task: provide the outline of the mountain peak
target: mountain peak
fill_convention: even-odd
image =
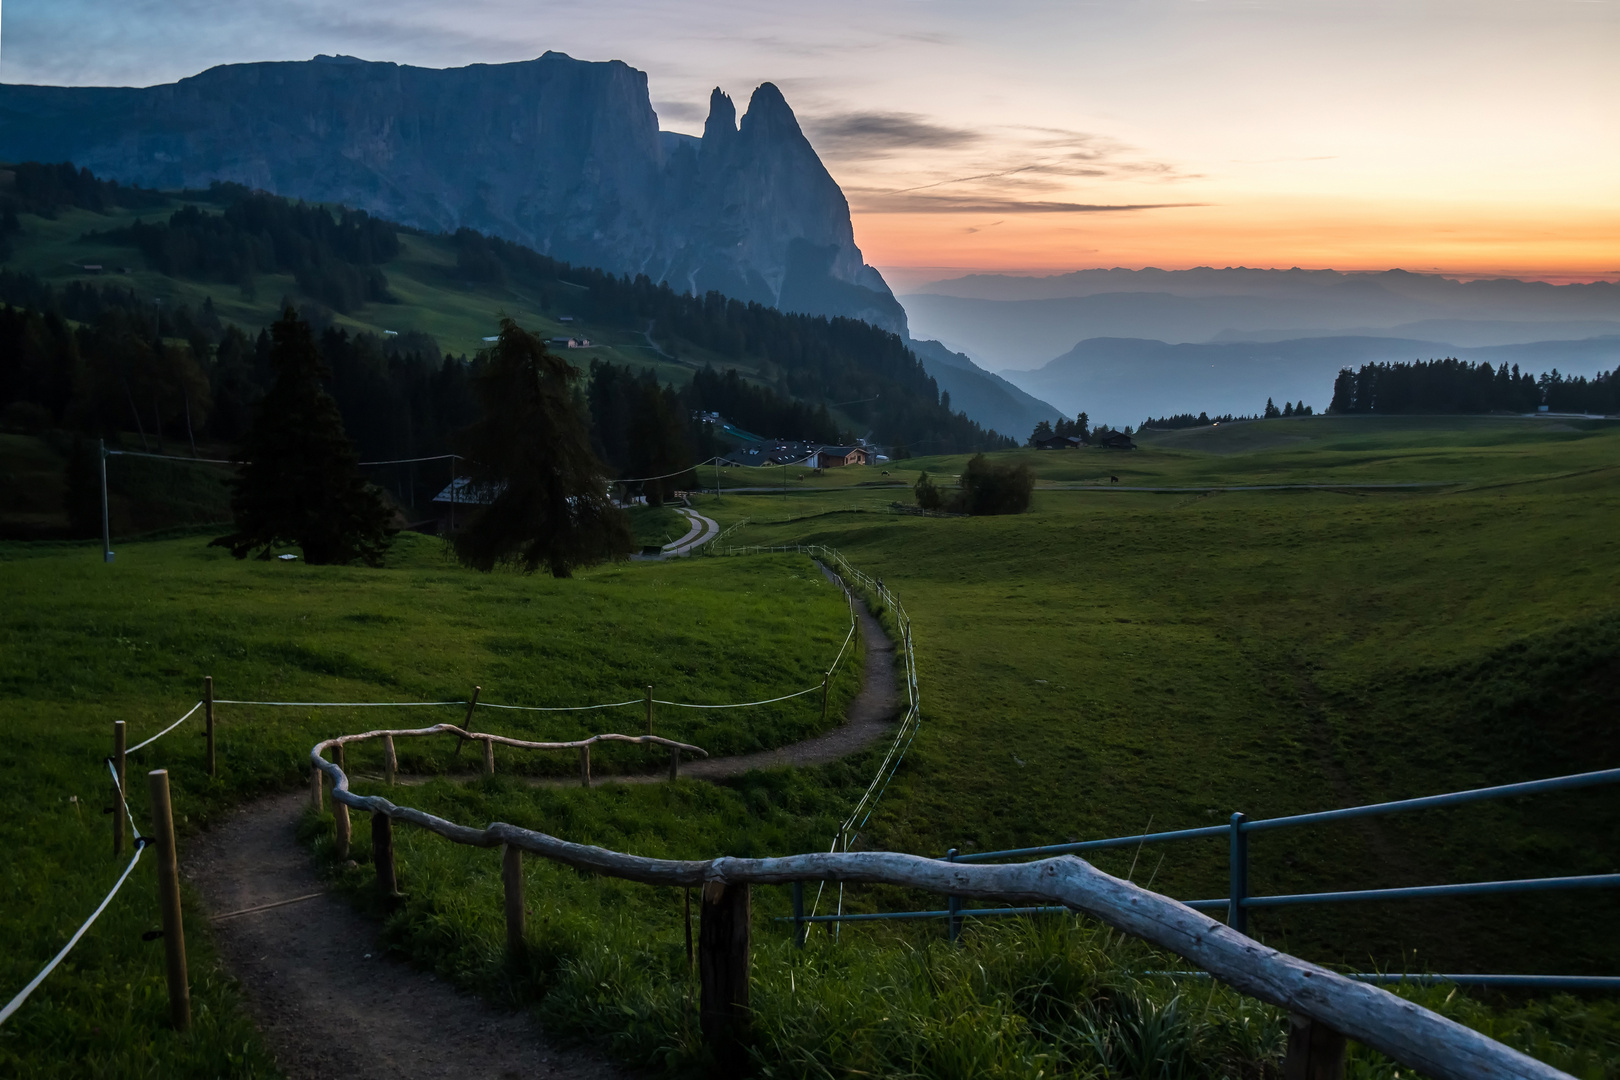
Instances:
[[[802,136],[796,117],[778,87],[769,82],[763,82],[753,93],[741,126],[743,131],[764,134],[789,133]]]
[[[736,109],[732,99],[717,86],[711,93],[709,113],[704,127],[703,140],[706,146],[724,145],[724,142],[737,133]]]
[[[699,296],[709,291],[811,314],[860,318],[903,333],[905,313],[855,245],[847,202],[806,139],[778,87],[767,82],[755,89],[740,127],[733,99],[716,87],[696,159],[682,136],[659,131],[645,74],[619,61],[588,62],[549,50],[536,60],[436,69],[327,56],[312,61],[225,65],[174,84],[140,89],[0,86],[0,160],[72,161],[107,177],[155,188],[201,188],[218,179],[293,197],[343,204],[433,232],[472,228],[532,246],[546,255],[619,273],[639,273]]]

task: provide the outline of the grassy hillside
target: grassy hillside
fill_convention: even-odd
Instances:
[[[786,494],[730,492],[698,502],[742,543],[827,542],[898,590],[913,617],[924,707],[923,728],[859,846],[933,854],[1219,823],[1235,810],[1262,817],[1620,765],[1613,715],[1620,704],[1616,434],[1603,426],[1309,419],[1183,433],[1130,454],[1020,452],[1047,482],[1027,515],[926,520],[886,512],[921,466],[950,475],[961,457],[789,476]],[[191,702],[197,674],[281,696],[459,697],[480,681],[487,700],[559,701],[576,691],[620,701],[649,679],[682,695],[793,688],[835,647],[845,625],[836,595],[795,555],[628,564],[562,582],[471,575],[451,565],[434,541],[413,540],[383,572],[232,562],[193,539],[126,544],[111,568],[89,546],[13,545],[4,548],[4,736],[8,836],[28,857],[6,878],[5,983],[22,981],[108,879],[104,819],[61,800],[99,798],[98,759],[114,716],[147,732]],[[1133,1054],[1165,1076],[1266,1076],[1280,1050],[1281,1017],[1218,988],[1140,976],[1173,962],[1069,918],[971,927],[961,948],[945,945],[939,925],[862,924],[796,953],[774,916],[787,913],[786,890],[758,889],[755,966],[761,1061],[772,1075],[1064,1076],[1141,1075]],[[407,830],[398,834],[409,903],[386,922],[391,946],[448,977],[661,1071],[688,1072],[699,1059],[677,893],[595,881],[531,860],[530,896],[545,898],[525,965],[502,961],[496,858]],[[753,774],[732,784],[538,789],[513,776],[412,788],[412,802],[469,824],[502,819],[647,855],[767,854],[821,848],[876,762],[860,757],[828,768]],[[1612,791],[1599,790],[1255,837],[1253,891],[1269,893],[1613,871],[1620,826]],[[1251,931],[1277,947],[1348,968],[1613,974],[1620,965],[1616,896],[1596,890],[1536,897],[1364,904],[1254,914]],[[267,1067],[219,974],[198,989],[236,1063],[160,1035],[156,953],[137,942],[151,899],[138,889],[0,1041],[5,1066],[24,1075],[72,1075],[61,1056],[126,1061],[112,1032],[149,1039],[166,1075],[263,1075]],[[1441,988],[1414,996],[1587,1078],[1620,1071],[1620,1010],[1607,998],[1472,995]],[[195,734],[167,743],[191,827],[251,793],[299,783],[299,756],[316,736],[371,717],[226,712],[224,781],[204,781]],[[1225,848],[1211,841],[1099,855],[1097,865],[1182,898],[1225,896]],[[1434,479],[1447,486],[1406,491],[1074,492],[1098,466],[1148,487]],[[727,719],[690,721],[696,742],[740,748],[799,736],[807,718],[789,709],[739,729]],[[932,903],[896,890],[849,888],[846,910]],[[369,904],[369,871],[329,865],[334,883]],[[1357,1050],[1351,1075],[1394,1079],[1391,1065]],[[330,817],[306,822],[317,856],[330,859]],[[564,736],[585,728],[547,720],[516,729]]]
[[[434,539],[406,537],[381,571],[233,560],[200,537],[126,545],[109,567],[89,545],[0,544],[0,588],[8,599],[0,618],[0,832],[13,854],[0,873],[0,985],[9,999],[54,953],[118,875],[110,850],[106,767],[113,719],[127,721],[132,743],[156,733],[198,699],[202,674],[213,674],[218,696],[280,700],[453,700],[482,684],[484,701],[544,705],[628,700],[650,682],[669,700],[726,702],[769,697],[816,684],[848,630],[842,595],[807,564],[626,564],[563,581],[509,574],[480,575],[457,569]],[[144,865],[77,950],[3,1030],[0,1072],[8,1076],[267,1076],[275,1072],[209,948],[205,916],[188,910],[196,1032],[184,1040],[166,1033],[161,951],[139,937],[156,919],[154,879]],[[181,833],[192,833],[244,797],[302,784],[310,745],[319,737],[387,721],[405,724],[460,719],[461,709],[301,710],[221,706],[219,732],[220,778],[205,776],[199,726],[189,723],[130,760],[136,821],[149,822],[142,770],[170,768]],[[815,696],[749,711],[664,710],[658,730],[726,753],[803,738],[819,725]],[[640,706],[611,713],[481,712],[479,726],[520,737],[562,739],[602,730],[641,730]],[[439,770],[458,765],[448,741],[400,745],[408,768]],[[592,756],[594,769],[603,774],[647,765],[637,748],[611,748]],[[574,762],[502,755],[502,771],[570,771]],[[833,685],[836,710],[853,690],[856,667],[847,664]],[[735,816],[740,795],[700,793],[686,793]],[[593,792],[566,789],[555,796],[590,816]]]
[[[334,324],[354,331],[380,334],[419,331],[432,335],[446,352],[471,356],[486,346],[482,338],[496,334],[500,317],[507,315],[544,336],[588,336],[594,348],[568,354],[577,362],[595,357],[657,369],[665,380],[689,378],[691,366],[663,361],[641,333],[617,327],[565,323],[522,290],[457,279],[456,256],[449,238],[400,233],[401,256],[386,265],[389,287],[398,303],[372,303],[353,313],[331,313]],[[176,198],[160,209],[113,208],[104,213],[78,209],[61,210],[54,219],[24,215],[25,230],[6,266],[56,285],[77,281],[98,285],[116,281],[155,303],[185,303],[197,308],[210,297],[221,318],[254,332],[278,318],[283,297],[300,298],[301,291],[291,275],[259,274],[251,298],[232,285],[167,276],[149,268],[139,251],[123,245],[83,238],[90,233],[114,233],[142,220],[166,219],[172,211],[186,205],[217,208]],[[694,363],[718,358],[694,352]],[[85,265],[102,265],[100,274],[82,270]]]

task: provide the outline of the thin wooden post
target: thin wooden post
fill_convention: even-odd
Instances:
[[[178,876],[178,866],[169,781],[167,770],[159,769],[148,772],[149,791],[157,851],[157,870],[171,1022],[175,1029],[182,1032],[189,1030],[191,1017],[188,976]]]
[[[393,735],[384,735],[384,748],[386,783],[390,786],[394,785],[397,771],[397,758]]]
[[[466,715],[462,727],[464,731],[470,732],[481,689],[481,686],[475,686],[468,704]],[[458,758],[463,745],[466,740],[458,735],[458,741],[455,753]]]
[[[588,789],[591,785],[590,747],[587,743],[579,748],[579,761],[580,781],[582,786]]]
[[[749,976],[750,968],[751,891],[749,885],[709,881],[703,886],[699,931],[700,1023],[702,1035],[723,1077],[741,1075],[747,1064],[746,1042],[750,1024]]]
[[[495,772],[495,745],[492,739],[484,739],[483,770],[485,777],[492,777]]]
[[[398,885],[394,854],[391,818],[385,812],[377,811],[372,814],[371,831],[374,866],[376,870],[378,891],[386,897],[398,896]]]
[[[205,676],[204,683],[205,730],[206,742],[206,754],[207,770],[210,777],[217,776],[213,685],[211,676]]]
[[[684,905],[684,923],[686,956],[688,964],[688,973],[690,974],[694,965],[694,946],[692,930],[691,905],[691,889],[686,887],[683,891]]]
[[[824,726],[826,724],[828,712],[829,690],[830,676],[832,672],[825,672],[822,684],[821,703],[821,721]]]
[[[646,685],[645,690],[646,734],[651,735],[654,730],[654,712],[653,689],[653,685]]]
[[[1347,1042],[1346,1037],[1323,1024],[1297,1014],[1291,1014],[1287,1049],[1282,1074],[1283,1080],[1344,1080]]]
[[[508,950],[513,957],[523,955],[525,947],[525,926],[526,922],[525,889],[523,874],[522,849],[506,843],[502,848],[502,877],[504,889],[504,902]]]
[[[115,857],[121,856],[124,850],[126,814],[124,793],[126,789],[126,729],[124,721],[115,721],[113,727],[113,752],[111,760],[116,778],[113,812],[113,848]]]
[[[317,814],[324,810],[323,770],[318,767],[311,765],[311,781],[310,795],[311,805]]]
[[[800,880],[792,881],[791,890],[794,922],[795,926],[795,946],[801,949],[805,946],[808,924],[803,921],[805,916],[804,899],[804,882]]]
[[[673,783],[677,781],[679,776],[680,754],[680,749],[677,747],[672,747],[670,753],[669,776],[669,782]]]
[[[348,806],[335,798],[333,802],[335,825],[336,857],[341,861],[346,860],[350,857],[351,839],[351,820]]]

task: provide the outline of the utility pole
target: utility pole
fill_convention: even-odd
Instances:
[[[108,504],[107,475],[106,469],[107,453],[104,439],[98,441],[98,450],[100,481],[100,487],[104,548],[104,563],[110,563],[114,561],[114,553],[110,548],[110,528]]]

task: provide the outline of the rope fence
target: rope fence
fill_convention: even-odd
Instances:
[[[188,711],[177,720],[161,731],[133,747],[128,748],[125,752],[126,754],[133,753],[155,742],[182,724],[203,707],[204,701],[199,701]]]
[[[128,816],[134,845],[133,856],[102,901],[40,972],[13,997],[0,1011],[0,1025],[19,1009],[70,952],[106,909],[134,870],[149,840],[140,834],[124,794],[117,770],[109,758],[107,764],[119,805],[113,808],[116,815],[120,809]]]

